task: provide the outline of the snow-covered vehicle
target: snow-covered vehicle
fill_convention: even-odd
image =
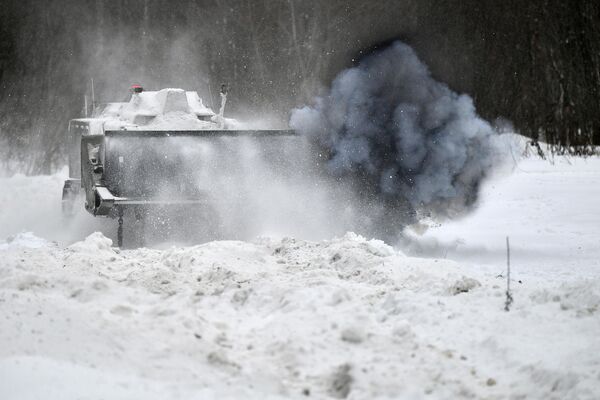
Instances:
[[[123,245],[123,217],[126,209],[132,209],[137,219],[142,218],[147,209],[158,206],[183,206],[202,203],[205,199],[190,181],[189,166],[184,165],[181,153],[194,146],[194,139],[207,139],[225,136],[267,136],[294,135],[292,130],[246,130],[234,119],[224,118],[223,114],[226,98],[226,90],[221,91],[221,109],[217,114],[204,105],[197,92],[178,89],[164,89],[157,91],[145,91],[139,86],[133,86],[131,98],[128,102],[109,103],[92,118],[72,119],[69,124],[68,139],[69,179],[65,181],[63,189],[63,213],[72,214],[81,198],[86,210],[94,216],[104,216],[118,219],[118,245]]]

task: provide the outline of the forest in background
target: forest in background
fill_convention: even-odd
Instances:
[[[263,118],[285,124],[292,108],[312,101],[342,69],[353,65],[365,54],[397,38],[412,46],[436,77],[456,91],[471,94],[481,115],[492,121],[502,118],[510,121],[520,133],[558,145],[563,149],[600,143],[600,2],[595,0],[561,1],[424,0],[330,1],[304,0],[45,0],[3,0],[0,9],[0,158],[3,168],[29,173],[49,172],[65,163],[64,140],[69,119],[84,115],[84,96],[90,96],[93,78],[96,102],[124,100],[130,83],[140,83],[149,89],[180,87],[199,91],[209,105],[215,104],[221,83],[226,82],[231,86],[228,113],[245,118]]]

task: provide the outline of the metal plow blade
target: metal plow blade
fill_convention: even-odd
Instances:
[[[161,130],[157,131],[147,130],[111,130],[105,131],[105,135],[111,137],[181,137],[185,136],[190,137],[260,137],[287,136],[293,136],[297,134],[293,130],[275,129],[270,129],[268,130],[195,130],[191,131],[181,130],[175,130],[169,131]]]
[[[251,161],[244,162],[253,158],[265,159],[276,168],[281,165],[290,163],[282,149],[295,135],[294,130],[239,130],[153,131],[121,130],[117,131],[106,131],[101,145],[102,175],[95,187],[94,214],[118,217],[120,227],[123,222],[123,215],[134,213],[138,216],[152,216],[159,213],[186,214],[201,209],[207,210],[210,203],[227,201],[216,188],[225,183],[232,188],[237,188],[240,174],[252,174]],[[233,196],[238,201],[243,195],[243,189]]]

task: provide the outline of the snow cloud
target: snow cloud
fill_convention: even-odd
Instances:
[[[415,211],[438,217],[451,217],[468,211],[475,204],[481,183],[491,170],[505,159],[506,151],[498,139],[498,134],[490,124],[477,115],[471,98],[467,95],[455,93],[446,85],[433,79],[427,66],[419,59],[413,49],[404,43],[397,41],[388,47],[363,59],[357,66],[340,72],[327,95],[316,99],[315,104],[294,110],[290,122],[291,127],[311,139],[325,151],[327,159],[326,168],[333,176],[358,182],[358,188],[373,198],[395,207],[401,203]]]

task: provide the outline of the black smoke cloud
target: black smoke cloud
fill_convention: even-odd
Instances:
[[[338,75],[327,95],[316,99],[315,105],[293,110],[289,126],[300,133],[309,137],[327,153],[327,170],[334,176],[359,178],[361,189],[369,192],[385,204],[409,204],[415,211],[436,217],[450,217],[467,212],[476,202],[481,181],[504,159],[505,154],[497,133],[490,124],[477,115],[471,98],[467,95],[454,93],[448,86],[433,79],[427,67],[419,59],[411,47],[401,42],[394,42],[388,47],[366,57],[355,67],[345,70]]]

